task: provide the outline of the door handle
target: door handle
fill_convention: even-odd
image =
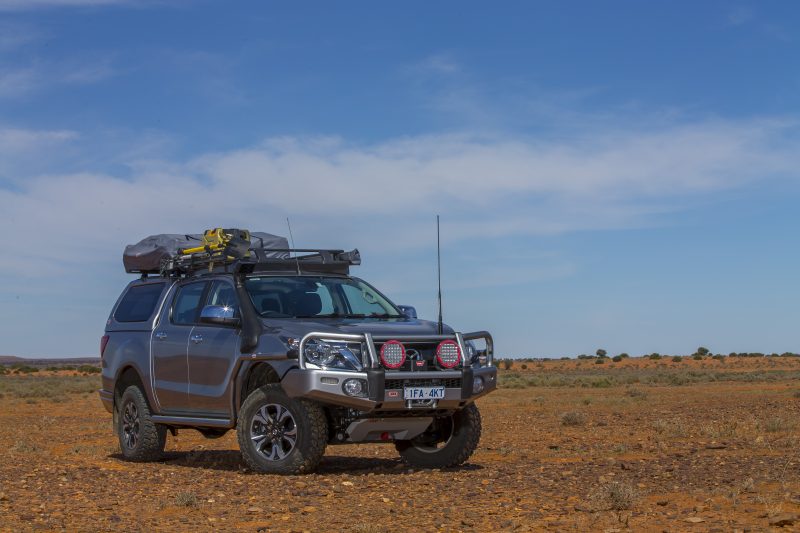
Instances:
[[[203,339],[202,335],[197,334],[191,336],[190,339],[193,343],[198,344],[202,342],[204,340]]]
[[[154,335],[157,340],[163,340],[167,338],[167,334],[163,332],[158,332]]]

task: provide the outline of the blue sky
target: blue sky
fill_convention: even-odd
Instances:
[[[501,355],[542,357],[591,353],[601,347],[612,353],[690,353],[701,344],[715,351],[800,351],[797,271],[800,185],[800,132],[799,7],[795,3],[715,2],[434,2],[373,3],[74,0],[0,0],[0,217],[7,244],[0,261],[0,353],[33,356],[95,355],[107,313],[127,279],[120,261],[123,246],[152,233],[198,232],[210,226],[237,226],[283,234],[288,215],[299,246],[359,247],[365,260],[357,272],[399,303],[416,305],[423,317],[435,318],[435,214],[442,214],[445,320],[460,330],[489,329]]]

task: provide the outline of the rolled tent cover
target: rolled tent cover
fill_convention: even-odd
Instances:
[[[203,234],[159,234],[149,236],[134,244],[126,246],[123,255],[123,263],[127,273],[156,273],[160,271],[162,260],[167,259],[177,254],[180,249],[198,246],[202,245]],[[289,257],[289,253],[284,251],[269,251],[272,250],[284,250],[289,248],[288,240],[284,237],[278,236],[263,232],[251,232],[251,248],[263,248],[266,257],[284,259]]]

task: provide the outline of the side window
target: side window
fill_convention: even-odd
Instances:
[[[174,302],[172,310],[172,323],[180,325],[192,325],[195,323],[201,299],[206,286],[206,282],[199,282],[182,286],[178,290]]]
[[[343,283],[341,286],[350,305],[352,314],[360,314],[369,315],[374,313],[378,314],[382,314],[386,313],[386,309],[378,303],[372,291],[368,291],[367,289],[361,290],[357,287]]]
[[[158,302],[165,285],[164,283],[153,283],[149,284],[139,285],[131,287],[123,297],[114,314],[115,320],[119,322],[140,322],[148,320],[152,315]]]
[[[239,307],[234,288],[231,284],[223,281],[215,281],[209,293],[207,300],[206,305],[233,307],[235,311],[235,316],[239,316]]]

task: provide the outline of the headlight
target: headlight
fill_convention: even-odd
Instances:
[[[363,367],[358,355],[360,355],[360,348],[356,345],[349,345],[346,343],[333,343],[317,340],[312,340],[305,345],[303,354],[307,362],[323,368],[362,371]]]

